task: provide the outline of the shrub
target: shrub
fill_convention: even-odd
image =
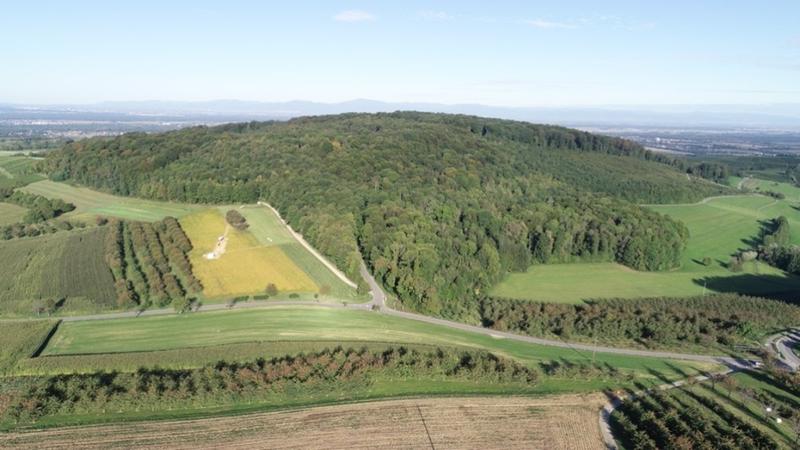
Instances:
[[[743,269],[743,260],[738,256],[732,256],[729,261],[727,265],[728,269],[732,272],[737,273],[742,271]]]
[[[300,387],[328,390],[369,383],[373,375],[380,377],[430,377],[490,383],[513,383],[517,385],[534,385],[538,379],[538,372],[512,360],[499,357],[487,352],[435,349],[422,351],[400,346],[375,351],[338,347],[317,352],[237,363],[222,361],[196,369],[182,369],[139,368],[135,373],[103,372],[18,379],[25,388],[7,409],[6,415],[15,421],[28,422],[53,414],[69,414],[75,412],[99,414],[109,408],[119,411],[138,410],[142,407],[161,407],[168,401],[171,407],[180,406],[194,409],[201,401],[234,402],[241,398],[263,400],[290,390],[294,395]]]
[[[568,333],[577,338],[593,339],[598,338],[616,342],[621,340],[654,345],[672,346],[688,344],[725,346],[748,342],[762,335],[800,323],[800,307],[777,301],[731,294],[715,294],[688,298],[611,299],[595,300],[576,305],[544,303],[521,300],[491,298],[482,300],[481,313],[484,325],[500,330],[521,333],[534,336],[562,336]]]
[[[244,230],[248,228],[250,224],[247,224],[246,220],[238,211],[234,210],[228,210],[226,214],[226,220],[230,225],[239,230]]]

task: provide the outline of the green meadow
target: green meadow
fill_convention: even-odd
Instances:
[[[22,221],[27,211],[27,209],[14,204],[0,202],[0,226],[10,225]]]
[[[641,377],[651,377],[651,371],[674,376],[677,370],[707,369],[707,364],[599,353],[595,355],[585,351],[537,345],[464,331],[372,312],[320,307],[293,307],[278,306],[264,309],[214,312],[185,315],[94,321],[64,322],[43,353],[45,358],[56,356],[130,353],[132,359],[143,352],[198,349],[230,344],[258,342],[262,343],[315,342],[330,346],[343,341],[353,343],[383,343],[472,347],[507,356],[530,365],[556,360],[577,363],[596,362],[632,372]]]
[[[651,209],[682,221],[690,230],[690,239],[684,252],[680,268],[664,272],[639,272],[615,263],[575,263],[531,266],[525,273],[511,273],[491,291],[492,295],[503,297],[574,303],[590,299],[701,295],[705,292],[735,292],[784,298],[800,291],[800,277],[788,275],[765,264],[754,261],[746,263],[743,271],[739,273],[730,272],[725,266],[733,253],[750,248],[758,240],[763,223],[782,215],[790,220],[793,243],[800,244],[800,189],[787,184],[755,180],[763,189],[784,193],[787,199],[779,200],[768,196],[753,194],[714,198],[693,204],[665,205],[650,205]],[[707,266],[702,263],[705,257],[711,258],[711,264]]]
[[[36,172],[35,166],[37,159],[24,156],[10,155],[0,153],[0,188],[7,187],[16,187],[44,179],[44,177]]]
[[[268,246],[273,245],[279,246],[282,251],[319,286],[327,286],[330,290],[329,296],[338,299],[354,301],[363,301],[364,297],[357,294],[355,289],[341,280],[295,239],[289,232],[286,227],[272,210],[263,206],[249,205],[239,210],[245,217],[249,226],[249,231],[263,244]]]
[[[50,198],[59,198],[75,205],[76,210],[68,214],[67,217],[88,220],[95,216],[105,216],[131,220],[146,221],[150,222],[160,220],[168,216],[179,218],[204,207],[198,205],[194,205],[146,200],[130,197],[122,197],[99,192],[94,190],[48,180],[43,180],[30,184],[23,188],[24,191]]]
[[[800,202],[800,188],[787,183],[772,181],[750,177],[746,178],[736,177],[729,177],[728,184],[733,187],[737,187],[741,184],[742,190],[758,192],[765,192],[769,191],[781,193],[786,196],[785,200],[792,202]]]

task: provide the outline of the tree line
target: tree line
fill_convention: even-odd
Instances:
[[[761,244],[758,249],[758,257],[769,264],[780,269],[793,274],[800,275],[800,246],[790,244],[791,240],[790,225],[788,220],[784,215],[770,221],[763,230],[762,239]]]
[[[508,271],[524,270],[531,264],[572,260],[616,261],[639,270],[663,270],[676,266],[689,234],[683,225],[634,203],[689,202],[728,191],[723,187],[697,178],[688,179],[672,159],[649,152],[633,142],[557,127],[466,116],[404,112],[388,114],[355,114],[295,119],[287,122],[248,123],[195,128],[154,135],[133,132],[113,139],[101,138],[77,141],[49,154],[41,167],[55,180],[69,179],[117,194],[165,200],[224,204],[268,201],[314,245],[354,279],[359,279],[358,270],[362,255],[379,280],[410,309],[460,320],[478,321],[478,298]]]
[[[83,228],[86,226],[83,222],[75,221],[62,220],[50,220],[43,222],[27,224],[23,223],[16,223],[4,226],[0,226],[0,240],[7,240],[28,237],[34,237],[46,234],[49,234],[61,231],[68,231],[77,228]]]
[[[536,384],[539,373],[512,360],[499,357],[487,352],[444,349],[417,350],[399,346],[376,350],[335,347],[316,352],[241,363],[220,362],[195,369],[174,369],[142,368],[132,373],[100,372],[21,379],[22,391],[9,401],[4,416],[16,422],[26,423],[53,414],[69,414],[77,411],[98,413],[105,410],[128,411],[145,407],[163,408],[164,403],[186,407],[196,405],[204,401],[220,402],[264,399],[294,391],[298,388],[329,390],[349,383],[370,384],[370,376],[429,377],[498,383]]]
[[[43,222],[57,217],[63,214],[74,210],[76,206],[59,199],[49,199],[43,196],[35,194],[31,194],[9,188],[0,188],[0,202],[12,203],[28,209],[23,219],[23,224],[31,224]]]
[[[732,294],[714,294],[687,298],[608,299],[589,301],[583,304],[560,304],[496,298],[487,298],[482,301],[481,313],[483,324],[491,328],[534,336],[555,336],[566,339],[598,340],[613,342],[626,341],[652,347],[677,347],[688,344],[694,345],[732,347],[739,344],[750,344],[767,334],[800,324],[800,307],[778,301]]]
[[[111,219],[108,224],[109,229],[106,235],[105,250],[105,258],[114,276],[118,305],[122,307],[135,307],[145,308],[151,305],[164,306],[174,302],[185,310],[188,295],[202,291],[202,285],[194,275],[187,254],[193,247],[175,218],[168,217],[154,224],[141,222],[131,222]]]

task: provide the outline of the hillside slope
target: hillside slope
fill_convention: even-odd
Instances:
[[[688,202],[725,192],[725,188],[684,174],[632,142],[556,127],[464,116],[404,112],[388,114],[352,114],[297,119],[287,122],[237,124],[212,128],[201,127],[154,135],[130,134],[113,139],[78,141],[50,154],[43,166],[55,180],[69,179],[114,193],[157,199],[215,203],[269,201],[297,229],[355,279],[361,253],[378,277],[411,309],[452,318],[477,321],[478,298],[508,270],[523,270],[533,262],[547,263],[579,258],[603,261],[617,261],[639,270],[663,270],[677,265],[688,233],[683,225],[630,203]]]

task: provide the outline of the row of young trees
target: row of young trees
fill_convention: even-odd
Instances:
[[[726,181],[730,175],[730,168],[724,163],[713,162],[689,163],[682,159],[675,159],[677,166],[686,171],[686,173],[722,183]]]
[[[0,240],[7,240],[28,237],[34,237],[46,234],[54,233],[60,231],[68,231],[77,228],[84,228],[86,225],[82,222],[73,222],[61,219],[29,224],[19,223],[12,224],[0,227]]]
[[[14,204],[24,207],[27,211],[23,219],[24,224],[31,224],[43,222],[57,217],[65,213],[75,209],[75,205],[66,202],[60,199],[49,199],[43,196],[35,194],[31,194],[9,188],[0,188],[0,202],[5,202]]]
[[[158,305],[165,306],[177,300],[185,300],[189,294],[201,292],[202,286],[194,275],[187,254],[193,247],[176,219],[169,217],[155,224],[139,222],[130,222],[113,219],[108,224],[109,230],[106,236],[106,260],[114,276],[118,303],[122,307]]]
[[[766,334],[800,324],[800,307],[778,301],[732,294],[715,294],[701,297],[683,298],[609,299],[572,305],[494,298],[487,298],[482,301],[481,313],[484,325],[498,330],[515,332],[535,336],[556,336],[573,339],[577,338],[605,340],[611,342],[627,341],[653,347],[674,347],[687,344],[730,346],[743,343],[749,344]]]
[[[770,222],[766,228],[766,232],[762,237],[762,244],[758,250],[758,257],[771,265],[793,274],[800,275],[800,246],[792,245],[790,239],[790,227],[788,219],[784,216],[780,216]]]
[[[118,194],[158,199],[225,204],[267,201],[296,229],[355,280],[362,255],[383,283],[410,309],[455,319],[478,321],[478,297],[508,271],[526,269],[531,263],[548,263],[573,259],[617,261],[639,270],[661,270],[676,266],[688,235],[684,225],[634,203],[687,202],[726,192],[726,188],[697,178],[688,179],[672,159],[656,155],[631,142],[558,127],[465,116],[405,112],[388,114],[357,114],[297,119],[286,122],[252,123],[187,129],[158,135],[128,134],[112,139],[92,139],[75,142],[49,154],[42,167],[55,179],[70,179]]]
[[[437,349],[419,350],[399,346],[379,351],[338,347],[317,352],[244,363],[229,363],[223,361],[197,369],[177,370],[142,368],[133,373],[99,372],[84,374],[61,375],[21,380],[22,385],[27,387],[6,410],[5,417],[18,422],[27,422],[52,414],[68,414],[78,411],[96,413],[109,409],[123,411],[156,406],[162,408],[165,401],[175,405],[196,405],[205,400],[219,403],[229,400],[264,400],[296,387],[332,389],[355,381],[360,385],[369,385],[371,375],[429,377],[499,383],[536,384],[539,373],[514,361],[480,351],[464,351]]]
[[[732,412],[717,400],[697,394],[688,388],[680,391],[691,399],[690,403],[672,394],[663,392],[653,392],[635,399],[623,402],[612,414],[612,423],[615,437],[628,449],[654,450],[659,449],[725,449],[729,450],[750,449],[775,449],[781,447],[770,436]],[[713,418],[716,416],[723,420],[724,425]]]
[[[794,371],[794,372],[778,368],[774,361],[769,361],[765,366],[771,377],[779,383],[780,387],[792,393],[796,396],[800,397],[800,371]]]
[[[789,245],[791,236],[789,220],[785,216],[781,216],[769,222],[762,238],[763,247],[768,247],[785,246]]]

